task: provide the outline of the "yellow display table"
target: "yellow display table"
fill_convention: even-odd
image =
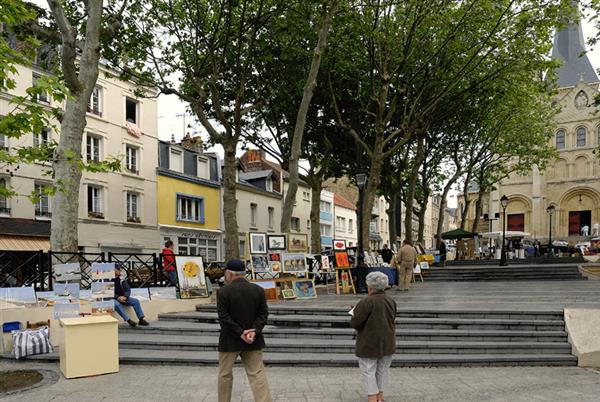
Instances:
[[[118,331],[117,320],[110,316],[90,316],[81,318],[66,318],[60,319],[61,332],[60,343],[60,370],[66,378],[72,378],[119,372]]]

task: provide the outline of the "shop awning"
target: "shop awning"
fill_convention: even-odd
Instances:
[[[461,229],[456,229],[451,231],[447,232],[441,234],[442,239],[458,239],[469,238],[473,238],[477,236],[477,233],[471,232]]]
[[[26,236],[22,236],[0,235],[0,250],[8,250],[31,251],[37,251],[41,250],[45,252],[49,251],[50,245],[49,238],[42,237]]]

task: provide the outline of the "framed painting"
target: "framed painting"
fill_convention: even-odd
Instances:
[[[81,280],[81,269],[79,263],[68,263],[66,264],[56,264],[52,266],[55,282],[77,281]],[[110,279],[114,278],[114,273],[113,275]]]
[[[256,272],[261,273],[268,272],[269,270],[269,264],[268,257],[265,255],[252,255],[251,258],[251,268],[253,272],[258,273]]]
[[[175,257],[180,290],[180,295],[182,299],[200,297],[209,297],[202,257],[198,256],[177,256]]]
[[[267,237],[268,249],[271,250],[285,250],[286,248],[286,236],[282,234],[280,235],[268,235]]]
[[[287,273],[297,273],[306,272],[307,268],[306,263],[305,254],[301,253],[282,253],[282,272]]]
[[[282,269],[281,253],[269,253],[268,256],[269,270],[274,273],[280,273]]]
[[[292,234],[291,232],[288,236],[288,252],[292,253],[293,252],[306,252],[308,249],[308,238],[307,234]]]
[[[326,272],[330,271],[331,267],[329,259],[329,257],[325,255],[321,256],[321,270],[325,272]]]
[[[92,263],[91,268],[92,281],[105,280],[111,280],[115,278],[115,263]]]
[[[287,300],[290,299],[295,299],[296,297],[296,296],[293,289],[287,288],[285,288],[281,290],[282,298]]]
[[[316,298],[317,296],[313,280],[299,280],[293,282],[293,288],[296,299],[307,299]]]
[[[341,268],[349,268],[350,266],[348,255],[348,253],[344,251],[339,251],[341,252],[335,252],[336,267]]]
[[[250,254],[265,254],[267,251],[266,244],[267,246],[266,239],[266,233],[249,233],[250,247]]]
[[[347,247],[346,244],[346,240],[339,240],[334,239],[333,242],[333,250],[336,251],[346,251]]]

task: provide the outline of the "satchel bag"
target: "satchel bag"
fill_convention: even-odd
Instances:
[[[41,354],[52,353],[54,350],[49,339],[49,328],[47,326],[36,329],[31,329],[20,331],[12,331],[13,347],[13,354],[16,360],[26,356]]]

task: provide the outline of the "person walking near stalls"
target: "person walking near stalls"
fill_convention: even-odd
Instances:
[[[415,248],[405,238],[403,245],[393,259],[391,265],[396,267],[398,273],[399,291],[408,291],[409,289],[413,271],[417,255]]]
[[[446,264],[447,252],[447,248],[445,243],[443,239],[442,241],[441,239],[439,247],[440,264],[443,268]]]
[[[390,263],[394,255],[392,251],[388,246],[387,244],[384,244],[382,250],[380,250],[380,253],[383,261],[388,264]]]
[[[175,257],[173,249],[173,243],[171,240],[167,240],[164,245],[162,252],[163,258],[163,268],[167,273],[171,286],[177,286],[177,274],[175,261]]]
[[[379,402],[384,401],[384,390],[388,382],[388,373],[396,347],[395,324],[395,319],[397,307],[395,301],[384,293],[388,285],[388,276],[380,272],[373,272],[367,275],[366,280],[368,291],[368,297],[360,301],[352,311],[351,325],[357,332],[355,353],[359,360],[359,366],[362,372],[369,402]]]
[[[233,366],[238,356],[241,358],[256,402],[272,402],[263,360],[262,349],[266,346],[262,331],[267,322],[268,310],[265,294],[262,288],[245,280],[245,266],[242,261],[234,259],[227,262],[225,269],[225,286],[217,292],[217,305],[218,317],[221,329],[219,339],[218,402],[231,402],[233,378]]]

